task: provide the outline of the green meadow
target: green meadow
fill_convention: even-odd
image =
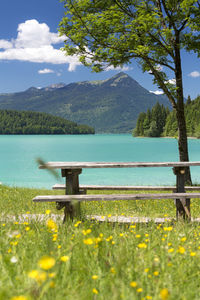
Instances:
[[[172,200],[117,201],[112,203],[94,202],[82,204],[82,216],[81,220],[67,221],[63,226],[62,221],[63,211],[57,211],[54,204],[33,203],[32,199],[37,195],[59,193],[54,191],[20,188],[12,188],[0,185],[0,207],[1,211],[0,224],[0,300],[65,299],[69,300],[112,299],[116,300],[121,299],[153,299],[157,300],[176,299],[200,299],[200,291],[199,277],[200,271],[200,224],[196,222],[189,223],[175,222],[175,208]],[[104,216],[127,216],[162,217],[171,218],[172,221],[161,224],[156,224],[152,221],[147,224],[121,224],[105,222],[97,222],[93,220],[87,220],[86,215],[96,215]],[[199,200],[193,199],[191,207],[193,217],[200,217],[200,212]],[[35,220],[27,216],[44,214],[44,221]],[[24,214],[28,217],[21,221],[20,216]]]

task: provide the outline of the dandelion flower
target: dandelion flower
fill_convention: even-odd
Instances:
[[[33,270],[29,272],[28,275],[29,278],[36,279],[39,273],[39,271],[37,270]]]
[[[98,279],[98,275],[93,275],[92,278],[94,280]]]
[[[84,244],[88,245],[92,245],[94,242],[92,238],[87,238],[89,239],[85,239],[83,240]]]
[[[173,227],[171,226],[169,227],[164,227],[163,230],[166,231],[172,231],[173,229]]]
[[[94,287],[92,291],[94,294],[98,294],[98,290],[95,288]]]
[[[45,256],[41,258],[38,262],[39,267],[45,270],[51,269],[55,264],[55,259],[53,257]]]
[[[137,287],[137,282],[133,281],[131,283],[130,281],[130,286],[133,287]]]
[[[196,256],[196,252],[192,252],[191,251],[190,256]]]
[[[181,242],[185,242],[186,241],[186,237],[182,237],[181,240]]]
[[[54,231],[57,230],[57,224],[53,221],[55,220],[50,219],[48,220],[47,221],[46,225],[50,230]]]
[[[138,288],[136,291],[139,293],[140,293],[144,290],[142,288]]]
[[[147,245],[144,243],[140,243],[139,245],[138,243],[138,248],[147,248]]]
[[[49,215],[51,212],[51,210],[49,209],[45,211],[45,214]]]
[[[169,250],[168,248],[168,253],[171,253],[175,251],[173,250],[175,249],[171,248]]]
[[[183,254],[185,253],[185,248],[181,246],[180,245],[177,251],[178,253]]]
[[[26,296],[22,295],[18,296],[15,296],[10,299],[12,300],[28,300],[28,298]]]
[[[154,271],[153,275],[154,273],[154,276],[158,276],[159,274],[159,272],[158,271]]]
[[[69,260],[69,256],[63,256],[59,259],[63,262],[67,262]]]
[[[160,291],[160,296],[161,300],[167,300],[169,296],[169,292],[167,288],[165,288]]]
[[[111,267],[113,268],[110,268],[110,272],[114,274],[116,273],[115,268]]]

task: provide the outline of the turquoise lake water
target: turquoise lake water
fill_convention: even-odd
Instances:
[[[63,179],[57,180],[45,170],[39,170],[35,159],[39,157],[46,161],[105,161],[126,162],[130,161],[141,162],[156,161],[160,162],[165,161],[178,161],[177,140],[168,138],[134,138],[129,134],[109,135],[95,135],[17,135],[6,135],[0,136],[0,181],[4,184],[12,186],[39,187],[50,188],[54,184],[63,182]],[[84,169],[80,177],[80,183],[85,184],[141,185],[162,185],[175,184],[175,177],[172,172],[171,168],[137,168],[125,169]],[[191,139],[189,141],[190,161],[200,161],[200,140]],[[193,182],[200,182],[200,167],[192,167],[192,174]]]

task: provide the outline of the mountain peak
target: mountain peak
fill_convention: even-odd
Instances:
[[[139,86],[139,84],[131,77],[127,74],[123,72],[121,72],[108,79],[104,81],[104,84],[108,85],[112,87],[123,86],[123,87],[127,86],[127,87],[134,84],[135,85]]]

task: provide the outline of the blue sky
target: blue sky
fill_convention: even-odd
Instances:
[[[64,14],[63,4],[57,0],[11,0],[1,2],[0,19],[0,93],[16,92],[25,90],[32,86],[39,87],[43,87],[52,84],[62,82],[66,83],[88,80],[97,80],[106,79],[118,73],[121,70],[111,70],[96,74],[91,72],[91,70],[81,65],[76,58],[67,57],[59,50],[63,45],[63,39],[57,35],[58,25]],[[191,95],[192,99],[200,94],[200,61],[195,54],[182,53],[183,63],[184,97]],[[132,62],[131,64],[125,67],[124,71],[147,89],[154,92],[158,92],[158,87],[152,84],[152,75],[142,73],[136,62]]]

